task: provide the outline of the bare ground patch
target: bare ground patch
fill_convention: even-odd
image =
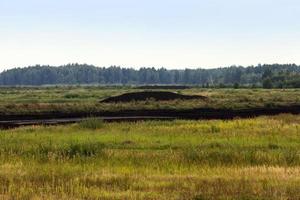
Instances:
[[[193,99],[206,100],[207,98],[208,97],[197,95],[185,95],[172,92],[158,91],[146,91],[142,92],[137,92],[127,93],[117,96],[107,98],[101,101],[101,103],[110,103],[139,101],[153,100],[157,101],[161,101],[180,100],[195,100]]]

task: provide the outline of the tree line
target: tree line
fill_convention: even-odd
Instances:
[[[206,69],[195,69],[169,70],[162,68],[157,69],[153,68],[141,68],[137,70],[132,68],[123,68],[116,66],[112,66],[107,68],[84,64],[70,64],[58,67],[48,66],[43,66],[37,65],[24,68],[19,68],[3,71],[0,75],[0,85],[5,86],[30,85],[34,86],[45,85],[57,85],[61,84],[65,85],[80,84],[92,84],[115,85],[141,85],[158,84],[181,85],[195,85],[205,87],[254,87],[277,88],[289,88],[300,87],[300,66],[293,64],[279,65],[281,64],[251,66],[247,67],[237,66],[233,66],[224,68]]]

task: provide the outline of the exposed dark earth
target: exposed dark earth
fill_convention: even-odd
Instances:
[[[203,100],[207,99],[207,97],[196,95],[184,95],[172,92],[156,91],[146,91],[142,92],[138,92],[128,93],[113,97],[110,97],[99,102],[104,103],[120,103],[136,101],[144,101],[148,100],[161,101],[180,100],[192,100],[194,99]]]
[[[160,120],[172,120],[176,119],[199,120],[222,119],[228,120],[236,118],[248,118],[266,115],[276,115],[284,113],[295,114],[300,114],[300,105],[292,105],[290,106],[264,107],[260,108],[242,109],[239,110],[229,109],[199,108],[193,109],[155,109],[127,110],[113,111],[91,112],[74,112],[70,113],[62,112],[54,112],[40,113],[29,115],[24,114],[16,115],[0,115],[0,128],[10,128],[29,125],[50,125],[71,123],[75,123],[89,117],[96,117],[108,122],[129,121]],[[136,101],[145,101],[149,100],[158,101],[183,100],[200,100],[204,101],[209,99],[207,97],[198,95],[184,95],[173,92],[161,91],[144,91],[142,92],[136,92],[123,94],[118,96],[110,97],[101,101],[101,103],[120,103]]]
[[[43,113],[35,115],[18,115],[0,116],[0,128],[12,128],[20,126],[33,125],[49,125],[62,124],[73,123],[78,122],[88,117],[98,117],[108,122],[129,121],[161,120],[187,119],[188,120],[204,120],[219,119],[230,120],[236,118],[250,118],[264,115],[269,116],[281,114],[285,113],[292,114],[300,114],[300,105],[296,105],[294,106],[290,106],[271,108],[260,108],[236,110],[224,109],[217,109],[201,108],[197,109],[175,110],[162,109],[148,110],[128,110],[112,112],[86,113],[61,113],[57,112],[53,113]]]
[[[179,90],[186,89],[190,89],[191,87],[183,85],[147,85],[143,86],[135,87],[138,89],[181,89]]]

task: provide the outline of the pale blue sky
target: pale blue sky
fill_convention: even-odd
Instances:
[[[40,0],[0,0],[0,70],[16,67],[39,64],[58,65],[77,62],[93,64],[99,66],[120,65],[126,67],[136,67],[148,66],[174,68],[216,67],[234,65],[254,65],[260,63],[300,63],[300,0],[171,0]]]

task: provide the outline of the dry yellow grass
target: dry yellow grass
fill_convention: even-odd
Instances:
[[[215,120],[211,121],[140,122],[136,123],[119,123],[105,124],[91,128],[74,125],[51,127],[28,127],[0,132],[0,199],[6,200],[15,199],[19,200],[28,199],[62,199],[147,200],[170,200],[235,199],[277,199],[281,200],[300,199],[300,116],[286,115],[271,117],[262,117],[254,119],[238,119],[230,121]]]

